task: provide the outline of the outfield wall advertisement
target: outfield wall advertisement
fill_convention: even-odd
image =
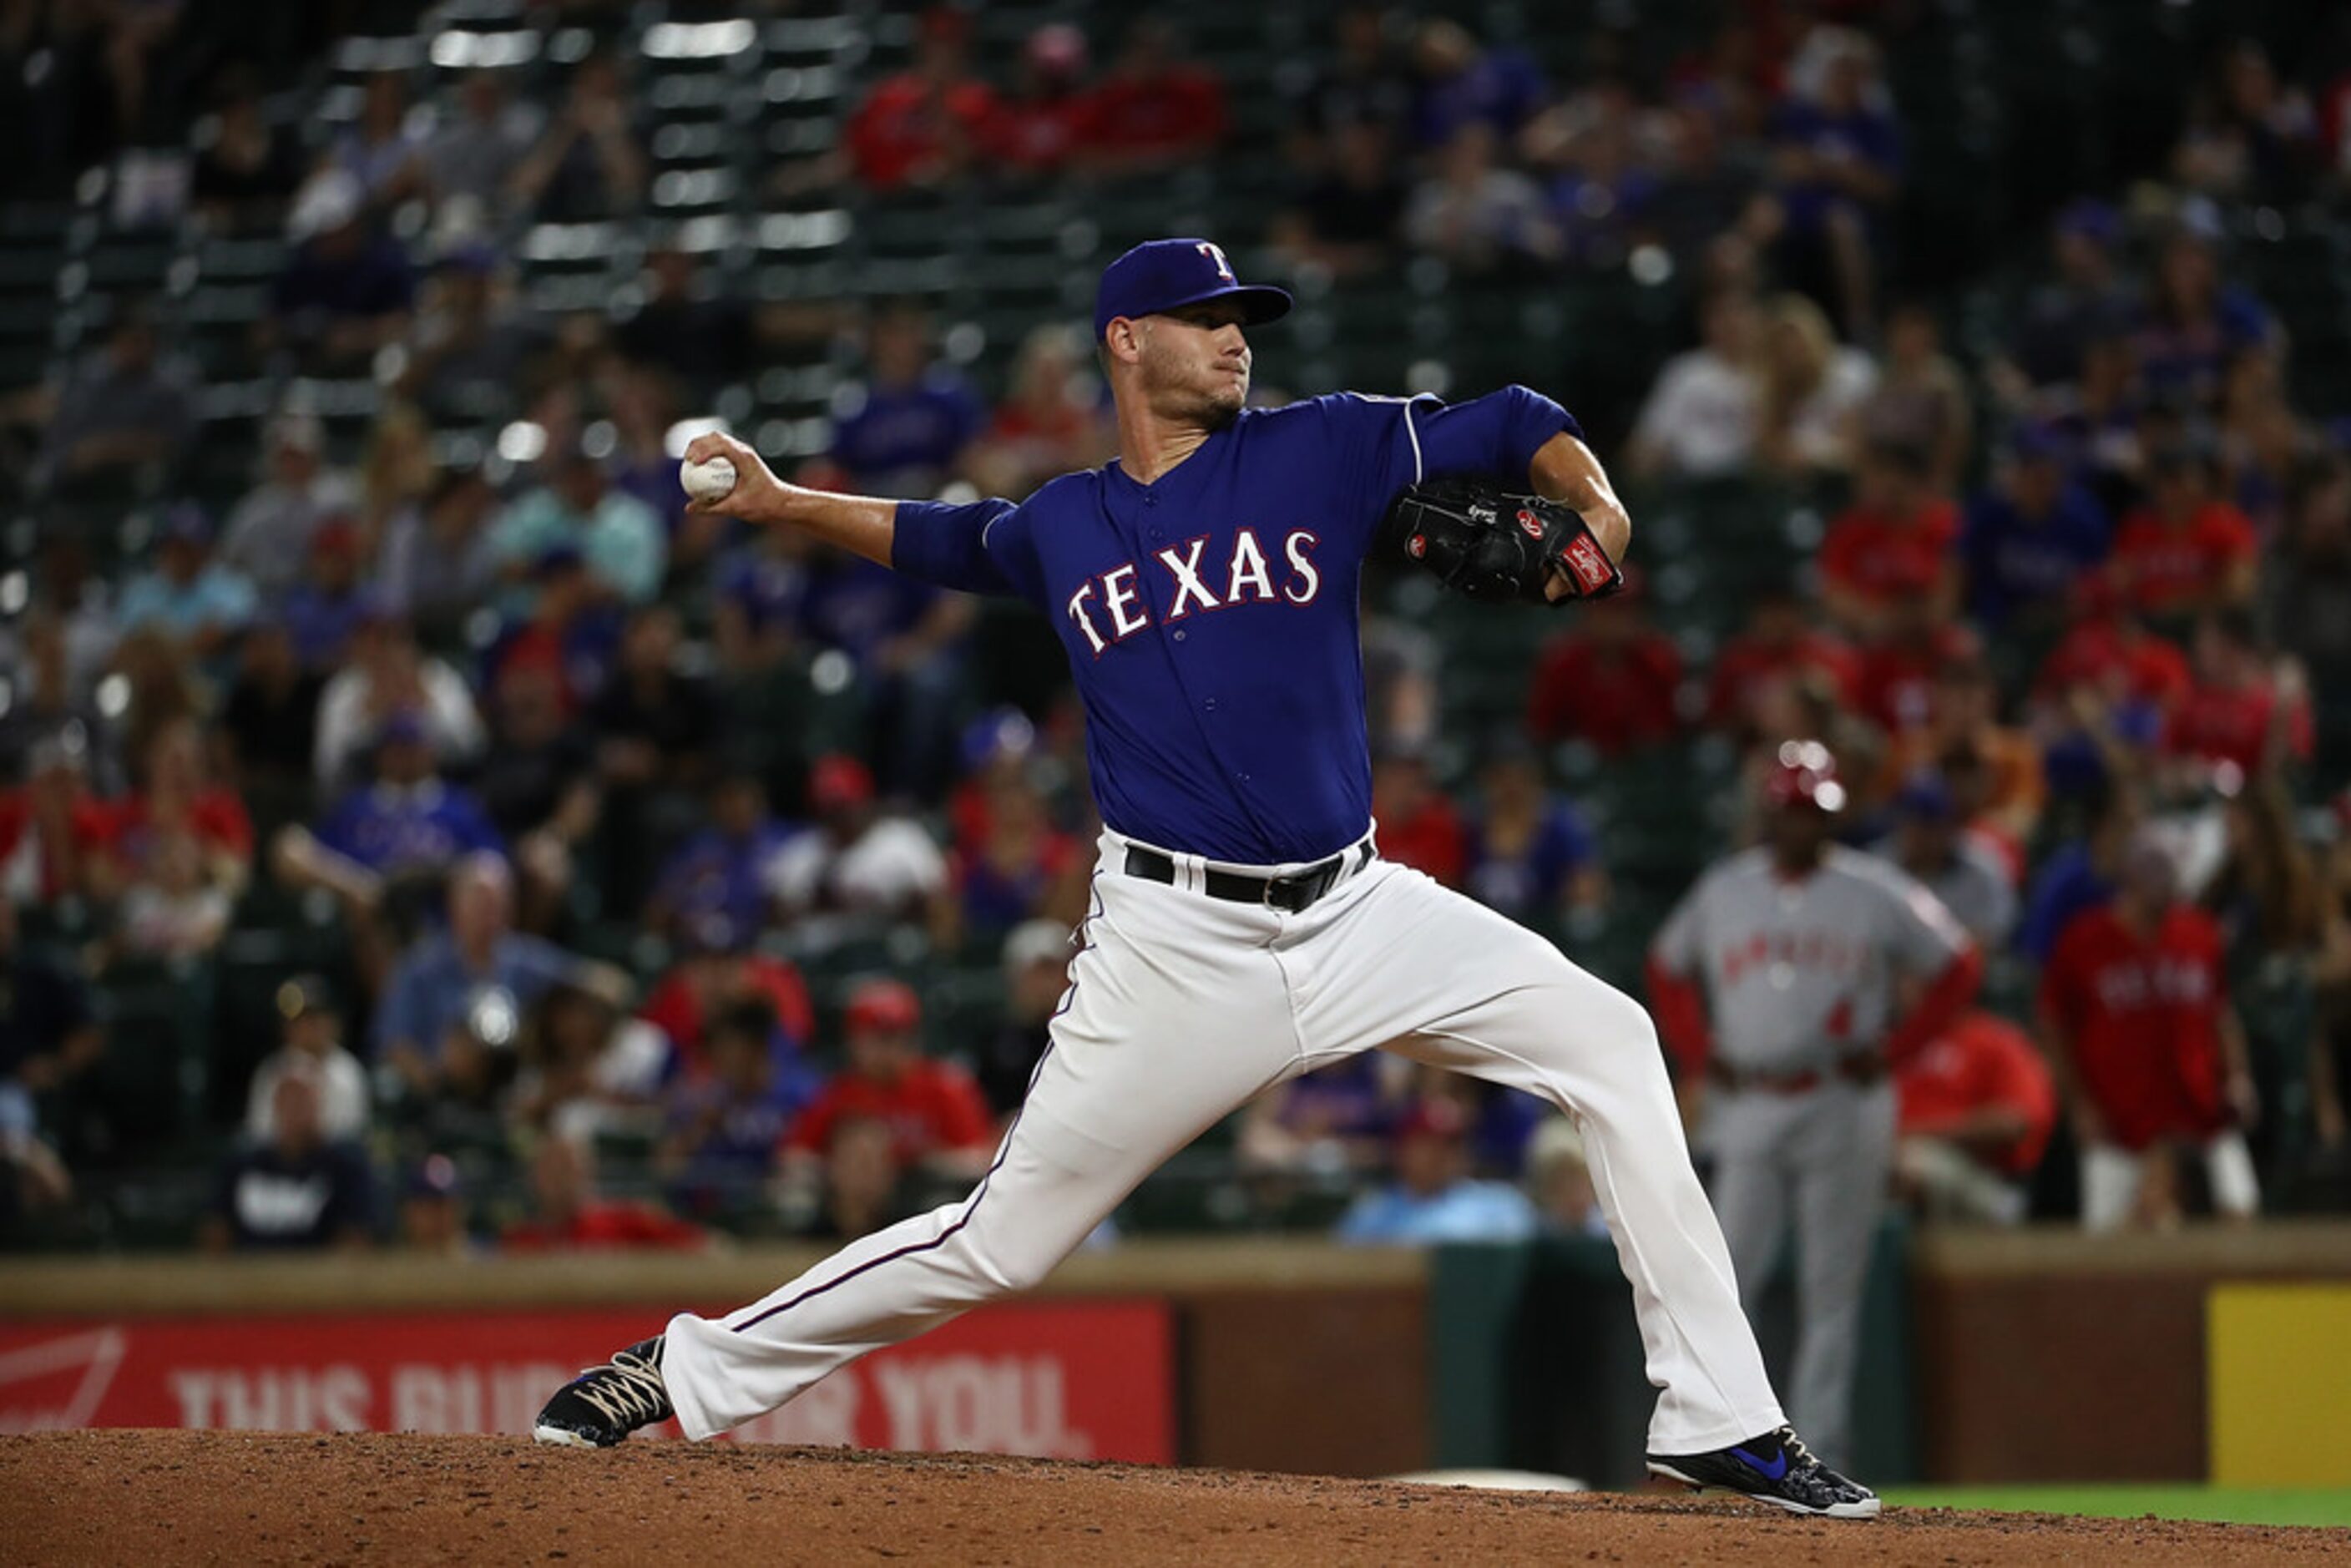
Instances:
[[[522,1434],[550,1391],[575,1371],[657,1327],[639,1311],[558,1312],[489,1308],[457,1313],[310,1313],[273,1317],[153,1316],[0,1322],[0,1432],[95,1427]],[[746,1440],[1171,1463],[1176,1455],[1171,1309],[1162,1301],[1090,1301],[1009,1304],[979,1311],[920,1339],[855,1363],[736,1435]]]

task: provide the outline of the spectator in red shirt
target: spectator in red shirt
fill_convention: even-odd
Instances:
[[[2288,659],[2273,664],[2262,649],[2251,616],[2241,611],[2204,616],[2197,626],[2192,687],[2173,713],[2165,733],[2165,748],[2170,755],[2210,767],[2233,767],[2241,779],[2254,778],[2291,759],[2307,761],[2313,747],[2313,719],[2300,667]]]
[[[0,896],[19,904],[45,904],[70,896],[103,900],[111,896],[120,883],[114,814],[91,791],[87,776],[87,748],[78,735],[68,730],[41,741],[31,749],[26,784],[0,795]]]
[[[2171,1162],[2182,1148],[2201,1156],[2215,1210],[2232,1218],[2249,1218],[2258,1210],[2258,1186],[2241,1127],[2256,1111],[2243,1032],[2228,1001],[2223,935],[2211,915],[2179,896],[2176,863],[2160,840],[2143,829],[2125,853],[2119,888],[2111,903],[2079,913],[2065,926],[2043,972],[2039,1008],[2046,1051],[2069,1111],[2082,1157],[2082,1220],[2092,1230],[2167,1223],[2177,1217]]]
[[[974,1177],[985,1171],[991,1150],[993,1123],[976,1082],[965,1069],[922,1055],[920,1002],[910,987],[892,978],[871,978],[860,984],[849,997],[844,1017],[847,1064],[795,1122],[786,1140],[787,1174],[805,1184],[818,1174],[841,1124],[852,1118],[877,1118],[892,1129],[898,1163],[944,1176]]]
[[[1013,370],[1009,397],[999,406],[970,460],[974,482],[987,494],[1023,498],[1050,477],[1099,465],[1114,450],[1115,437],[1105,418],[1099,382],[1081,336],[1064,323],[1049,323],[1035,329],[1024,339]]]
[[[1881,636],[1896,606],[1923,600],[1938,622],[1950,620],[1957,607],[1960,576],[1956,551],[1961,522],[1956,503],[1932,489],[1928,454],[1914,443],[1886,442],[1869,446],[1859,469],[1854,504],[1831,526],[1819,555],[1825,606],[1834,622],[1865,642]]]
[[[144,766],[144,788],[125,798],[116,808],[118,843],[129,868],[142,862],[159,835],[182,831],[193,837],[203,853],[206,881],[232,897],[241,892],[249,875],[254,842],[253,826],[238,794],[211,781],[202,732],[193,719],[179,718],[164,724],[150,741]]]
[[[987,149],[998,167],[1019,174],[1050,175],[1061,170],[1081,149],[1092,103],[1082,85],[1089,60],[1085,35],[1069,23],[1051,23],[1039,28],[1029,37],[1022,52],[1016,93],[999,101],[987,127]]]
[[[2193,684],[2188,658],[2172,643],[2149,632],[2110,580],[2093,580],[2079,596],[2076,623],[2043,662],[2033,685],[2036,700],[2065,709],[2076,707],[2083,695],[2106,709],[2135,704],[2166,716],[2185,700]]]
[[[1530,695],[1526,727],[1540,745],[1581,738],[1604,755],[1614,755],[1674,737],[1682,726],[1677,701],[1683,673],[1681,654],[1670,637],[1648,624],[1641,585],[1629,572],[1626,591],[1586,606],[1578,625],[1552,639],[1538,658]]]
[[[1458,810],[1438,787],[1426,754],[1416,747],[1393,747],[1375,759],[1373,778],[1374,818],[1378,845],[1383,857],[1416,869],[1449,887],[1460,887],[1467,860],[1468,840]]]
[[[1184,59],[1176,30],[1163,19],[1144,15],[1130,25],[1119,55],[1092,96],[1085,120],[1081,162],[1098,172],[1117,175],[1142,174],[1174,167],[1211,154],[1224,137],[1227,122],[1223,87],[1212,71]]]
[[[2149,504],[2126,517],[2116,536],[2109,569],[2126,603],[2145,614],[2184,617],[2204,610],[2247,605],[2255,591],[2259,545],[2252,522],[2236,507],[2214,495],[2216,464],[2210,453],[2193,442],[2158,452],[2150,462]]]
[[[967,70],[966,57],[970,24],[967,15],[944,4],[924,10],[918,25],[915,57],[909,69],[878,82],[852,114],[844,134],[855,174],[867,187],[879,192],[946,184],[965,172],[986,146],[988,125],[998,113],[995,93]]]
[[[1809,604],[1788,584],[1763,587],[1750,601],[1747,628],[1725,644],[1717,656],[1709,685],[1705,723],[1743,740],[1758,735],[1762,712],[1770,701],[1769,689],[1812,672],[1827,678],[1848,703],[1855,698],[1861,663],[1848,643],[1813,624]]]
[[[788,960],[752,949],[750,936],[723,915],[707,913],[681,921],[678,959],[644,1000],[638,1015],[667,1033],[684,1071],[697,1074],[708,1068],[705,1040],[713,1019],[738,1003],[758,1001],[771,1009],[777,1028],[770,1051],[780,1067],[789,1067],[813,1033],[813,1016],[808,990],[800,974]]]
[[[958,847],[950,854],[950,878],[956,897],[937,903],[943,945],[951,946],[975,937],[992,946],[1017,925],[1052,912],[1072,921],[1083,912],[1091,857],[1081,856],[1077,840],[1052,824],[1043,793],[1025,771],[991,775],[987,788],[986,829],[978,842]]]
[[[595,1155],[588,1140],[548,1134],[533,1153],[528,1174],[534,1209],[529,1217],[508,1226],[502,1239],[505,1249],[520,1252],[626,1249],[704,1250],[712,1244],[708,1232],[645,1201],[605,1198],[597,1195]]]
[[[2028,1210],[2024,1184],[2038,1164],[2057,1120],[2057,1101],[2048,1067],[2028,1035],[2010,1021],[1980,1010],[1968,1012],[1908,1060],[1895,1074],[1899,1105],[1896,1180],[1926,1217],[2001,1224],[2019,1223]]]
[[[1913,730],[1924,731],[1935,717],[1935,693],[1947,668],[1983,657],[1983,640],[1955,620],[1938,612],[1932,600],[1902,598],[1887,605],[1877,640],[1861,653],[1861,678],[1855,683],[1854,702],[1871,721],[1896,738]]]

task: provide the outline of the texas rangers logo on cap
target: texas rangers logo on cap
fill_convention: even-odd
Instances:
[[[1155,240],[1138,245],[1113,260],[1103,271],[1098,291],[1094,324],[1097,340],[1104,336],[1113,319],[1160,314],[1217,299],[1230,298],[1242,305],[1245,323],[1254,326],[1273,320],[1289,312],[1292,299],[1285,290],[1272,286],[1241,284],[1221,246],[1204,239],[1186,237]]]

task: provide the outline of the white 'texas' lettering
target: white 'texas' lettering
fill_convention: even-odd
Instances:
[[[1198,570],[1207,539],[1206,535],[1188,542],[1186,553],[1179,559],[1176,548],[1163,549],[1155,554],[1175,579],[1176,595],[1165,617],[1169,622],[1179,620],[1188,613],[1195,601],[1203,611],[1214,611],[1220,605],[1199,576]]]
[[[1252,531],[1245,528],[1238,532],[1231,561],[1226,600],[1228,604],[1243,601],[1243,587],[1253,586],[1254,591],[1248,597],[1259,601],[1270,601],[1276,598],[1267,559]]]
[[[1284,584],[1283,594],[1290,602],[1301,605],[1311,602],[1319,591],[1321,578],[1308,553],[1319,541],[1317,536],[1308,530],[1296,530],[1288,535],[1284,542],[1284,553],[1294,575]]]
[[[1104,574],[1102,579],[1105,604],[1111,612],[1113,640],[1123,640],[1150,624],[1149,613],[1138,606],[1135,580],[1136,568],[1130,562]],[[1136,612],[1130,619],[1129,610]]]
[[[1081,586],[1070,600],[1067,607],[1069,614],[1077,624],[1095,654],[1100,655],[1107,644],[1083,607],[1086,601],[1093,596],[1096,585],[1091,580]]]

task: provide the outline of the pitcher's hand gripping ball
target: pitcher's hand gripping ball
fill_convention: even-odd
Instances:
[[[681,463],[679,482],[689,497],[695,500],[712,500],[722,498],[734,489],[737,477],[737,471],[730,459],[721,456],[699,463],[689,460]]]
[[[1562,504],[1480,477],[1447,477],[1410,486],[1395,500],[1382,528],[1387,547],[1437,576],[1447,587],[1475,601],[1546,603],[1608,596],[1623,589],[1624,576],[1577,512]],[[1555,576],[1568,590],[1556,601],[1549,591]]]

